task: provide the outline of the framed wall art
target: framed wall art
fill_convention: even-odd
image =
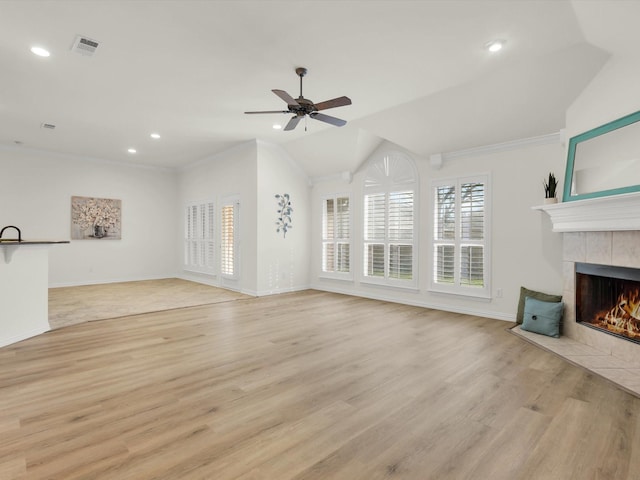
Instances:
[[[121,200],[89,197],[72,196],[71,201],[71,240],[84,239],[112,239],[116,240],[121,239]]]

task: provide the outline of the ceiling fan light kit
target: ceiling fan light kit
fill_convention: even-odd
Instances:
[[[298,67],[295,71],[300,79],[300,95],[296,100],[284,90],[273,89],[272,92],[286,102],[288,110],[266,111],[255,111],[243,112],[246,114],[270,114],[277,113],[294,114],[283,130],[287,131],[295,128],[302,118],[306,117],[321,121],[336,126],[341,126],[346,125],[347,121],[321,113],[319,111],[342,106],[351,105],[351,100],[345,96],[339,97],[315,104],[311,100],[304,98],[302,91],[302,85],[303,77],[307,74],[307,69],[303,67]]]

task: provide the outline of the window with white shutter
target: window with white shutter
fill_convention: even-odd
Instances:
[[[215,214],[214,203],[212,201],[188,204],[185,208],[185,232],[184,255],[184,266],[185,270],[201,273],[210,274],[215,274],[215,239],[214,235],[215,223]]]
[[[416,225],[416,194],[417,176],[412,160],[405,155],[397,153],[372,160],[368,166],[364,189],[363,281],[415,288],[417,284],[415,237]]]
[[[489,178],[485,176],[458,178],[434,182],[433,187],[434,211],[434,223],[432,244],[433,250],[433,272],[431,284],[431,290],[481,297],[490,297],[489,274],[489,240],[488,235],[490,231],[488,202]]]
[[[323,204],[322,253],[322,272],[328,276],[345,277],[350,277],[351,268],[350,255],[350,232],[351,228],[350,217],[350,200],[349,196],[337,195],[323,199]]]
[[[239,202],[236,200],[230,200],[223,202],[221,209],[221,238],[220,243],[221,247],[220,271],[222,276],[230,278],[237,278],[239,273],[238,270],[238,226]]]

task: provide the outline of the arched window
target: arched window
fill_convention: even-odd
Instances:
[[[403,153],[393,152],[371,159],[367,168],[364,183],[364,198],[363,281],[414,288],[417,284],[417,273],[416,269],[417,245],[416,236],[417,174],[413,160]]]

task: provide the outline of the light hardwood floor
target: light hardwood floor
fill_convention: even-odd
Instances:
[[[166,278],[166,279],[125,282],[54,288],[49,288],[49,323],[52,329],[60,328],[85,322],[194,306],[248,298],[252,297],[236,292],[177,278]]]
[[[308,291],[87,323],[64,328],[0,349],[0,479],[211,479],[292,480],[311,479],[472,479],[476,480],[559,479],[640,479],[640,400],[597,377],[505,331],[509,323],[315,291]]]

